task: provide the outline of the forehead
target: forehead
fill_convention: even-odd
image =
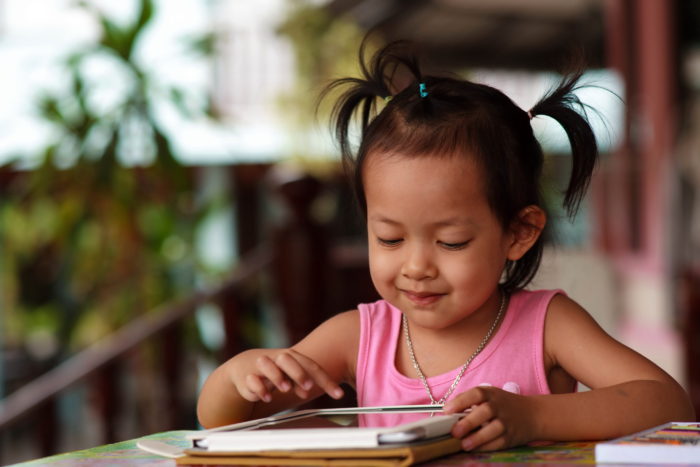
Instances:
[[[457,156],[409,156],[393,154],[373,154],[366,162],[363,172],[363,181],[366,198],[369,210],[381,204],[391,209],[398,205],[409,206],[416,210],[422,210],[424,215],[431,215],[437,210],[470,210],[487,205],[485,196],[483,171],[471,157]]]

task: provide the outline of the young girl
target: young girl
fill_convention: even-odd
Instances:
[[[210,427],[261,417],[302,403],[325,393],[337,399],[344,395],[339,383],[344,382],[356,387],[359,406],[442,403],[447,414],[470,410],[452,429],[464,449],[494,450],[538,440],[593,440],[615,437],[673,420],[694,420],[694,413],[686,393],[671,377],[647,359],[609,337],[581,307],[560,290],[524,290],[537,271],[543,250],[542,232],[546,222],[539,188],[544,155],[532,132],[531,119],[542,114],[559,122],[570,138],[573,167],[563,204],[573,216],[587,187],[598,154],[594,135],[574,93],[580,73],[567,77],[529,111],[522,110],[501,92],[488,86],[450,77],[423,76],[415,58],[401,56],[401,44],[391,44],[378,52],[369,66],[362,64],[363,78],[338,80],[330,87],[347,86],[335,109],[336,131],[346,165],[352,172],[356,193],[367,220],[370,274],[382,300],[332,317],[291,348],[250,350],[233,357],[210,375],[197,402],[201,425]],[[361,117],[361,140],[355,156],[348,136],[353,116],[359,110]],[[412,82],[397,91],[394,76],[401,65],[412,75]],[[576,393],[577,381],[592,390]]]

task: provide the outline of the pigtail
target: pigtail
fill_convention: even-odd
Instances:
[[[597,142],[586,113],[586,107],[574,93],[582,87],[579,82],[584,70],[579,70],[563,78],[557,87],[547,93],[527,114],[531,118],[537,115],[546,115],[557,121],[564,129],[570,142],[572,154],[572,168],[568,186],[565,192],[564,205],[569,216],[573,217],[577,211],[588,187],[598,156]]]
[[[350,135],[350,126],[355,115],[359,113],[360,121],[360,132],[363,139],[370,124],[378,112],[377,98],[389,102],[398,91],[393,84],[397,71],[402,65],[410,71],[416,79],[420,81],[420,69],[416,58],[410,54],[403,54],[402,51],[408,47],[409,43],[405,41],[397,41],[386,45],[375,53],[369,63],[365,60],[365,54],[367,38],[360,45],[359,56],[360,78],[349,77],[335,80],[323,89],[319,98],[319,102],[325,98],[330,92],[338,88],[347,88],[334,104],[331,114],[331,126],[340,148],[342,159],[346,169],[353,167],[354,161]]]
[[[360,128],[363,136],[377,108],[376,98],[388,98],[391,94],[384,70],[385,64],[383,59],[375,57],[368,66],[365,60],[366,41],[362,41],[359,53],[359,62],[361,74],[361,78],[344,78],[335,80],[323,89],[319,98],[320,103],[329,93],[338,88],[347,88],[334,104],[331,114],[331,126],[340,147],[341,154],[344,162],[352,161],[352,151],[350,137],[350,125],[356,112],[360,111]]]

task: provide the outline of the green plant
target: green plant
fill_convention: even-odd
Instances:
[[[359,68],[357,64],[357,51],[365,33],[353,21],[340,17],[334,17],[325,6],[316,4],[307,0],[295,0],[285,21],[278,27],[278,33],[289,39],[293,47],[296,66],[296,83],[292,92],[281,97],[281,106],[289,121],[305,129],[314,123],[314,115],[321,122],[327,122],[331,104],[334,100],[331,96],[322,102],[316,114],[319,92],[333,79],[346,76],[355,76],[359,74]],[[373,53],[373,40],[366,53]]]
[[[153,0],[140,0],[138,16],[129,24],[118,24],[86,2],[80,3],[101,24],[100,42],[74,53],[64,61],[68,84],[63,91],[47,93],[40,99],[40,114],[55,130],[55,139],[42,152],[39,165],[28,171],[16,171],[0,189],[0,317],[4,324],[4,340],[11,345],[26,341],[40,343],[39,351],[46,357],[59,360],[72,351],[93,342],[138,314],[192,290],[196,261],[192,247],[197,226],[207,208],[197,198],[192,170],[178,163],[171,142],[155,116],[155,106],[164,103],[184,109],[187,95],[181,90],[160,85],[149,70],[137,60],[136,47],[155,15]],[[89,73],[96,60],[109,66],[124,85],[119,97],[107,104],[98,100],[99,87]],[[134,156],[139,163],[129,167],[123,162]],[[206,109],[194,110],[204,115]]]

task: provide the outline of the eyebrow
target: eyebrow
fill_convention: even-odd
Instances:
[[[462,217],[454,217],[435,222],[431,224],[431,226],[438,227],[447,227],[456,226],[471,225],[475,225],[474,221],[468,218]],[[392,219],[386,217],[382,215],[374,215],[370,216],[369,221],[374,222],[378,222],[393,225],[401,225],[401,223]]]
[[[368,220],[373,222],[377,222],[390,224],[395,225],[399,225],[399,222],[395,221],[384,216],[375,214],[375,215],[370,216]]]

